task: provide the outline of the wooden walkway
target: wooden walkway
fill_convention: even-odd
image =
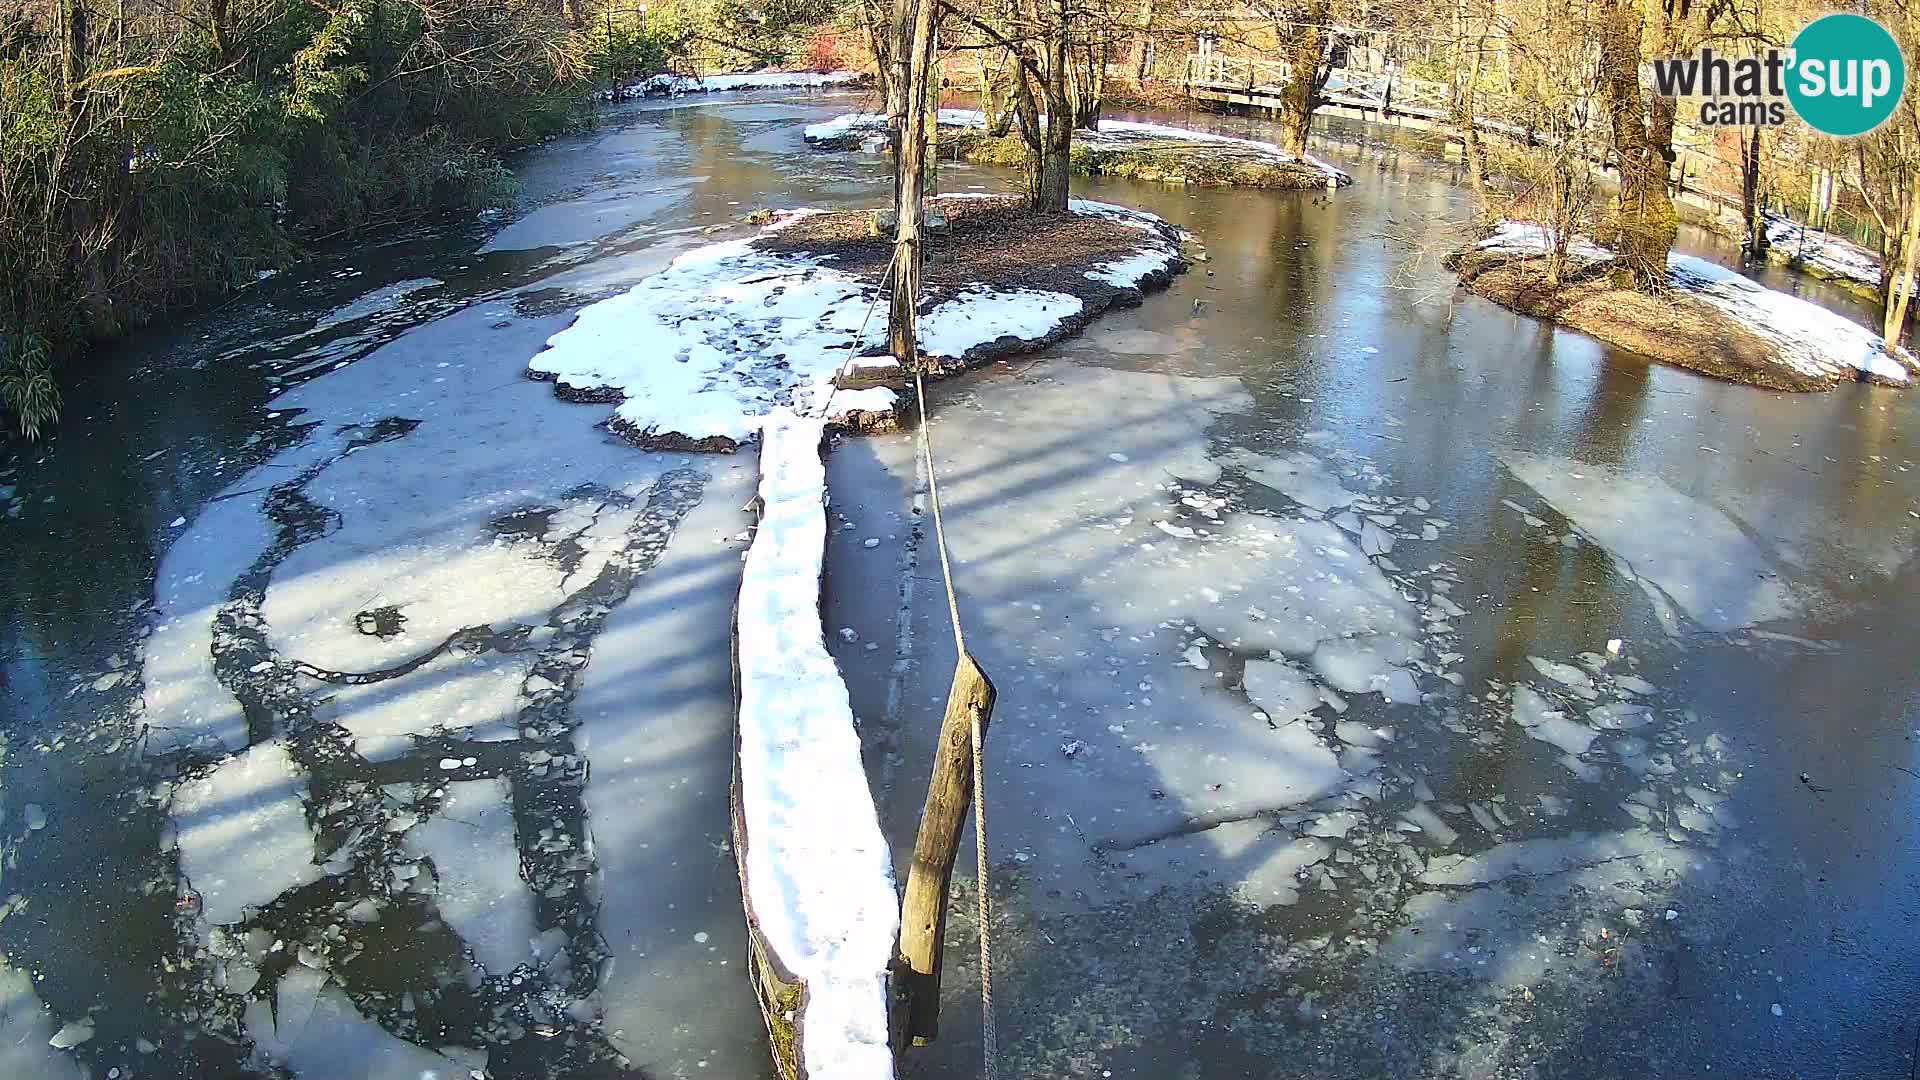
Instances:
[[[1451,116],[1451,88],[1445,83],[1415,79],[1400,74],[1334,67],[1322,92],[1322,103],[1316,108],[1373,120],[1393,120],[1419,129],[1449,125]],[[1285,62],[1202,52],[1190,55],[1188,62],[1188,94],[1198,100],[1275,109],[1280,106],[1284,88],[1292,78],[1291,65]]]

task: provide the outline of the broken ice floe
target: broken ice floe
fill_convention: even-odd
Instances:
[[[1500,456],[1510,472],[1537,492],[1611,556],[1622,575],[1636,582],[1652,601],[1664,625],[1671,631],[1681,629],[1680,614],[1705,630],[1726,632],[1784,618],[1798,610],[1798,599],[1778,575],[1773,563],[1751,538],[1752,531],[1707,500],[1678,492],[1656,476],[1628,473],[1615,467],[1518,452]]]

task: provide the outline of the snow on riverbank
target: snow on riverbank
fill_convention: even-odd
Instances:
[[[861,73],[844,71],[826,73],[761,71],[749,73],[701,76],[683,76],[663,73],[624,87],[611,96],[627,99],[656,95],[677,96],[694,93],[707,93],[746,90],[785,89],[818,89],[851,86],[865,78]]]
[[[794,210],[755,236],[696,248],[626,293],[587,307],[528,364],[532,378],[555,381],[557,394],[570,400],[619,403],[611,426],[632,441],[728,450],[755,437],[763,418],[780,405],[839,424],[892,415],[898,396],[888,387],[834,390],[834,376],[850,358],[885,345],[885,313],[873,310],[880,287],[835,265],[832,255],[761,250],[755,242],[814,212]],[[929,309],[921,318],[922,349],[932,357],[959,363],[992,343],[1028,344],[1050,339],[1085,311],[1085,302],[1069,293],[1037,289],[998,290],[972,285]],[[1072,211],[1119,221],[1140,231],[1138,248],[1124,258],[1103,263],[1085,274],[1089,281],[1116,289],[1133,288],[1179,264],[1179,252],[1160,218],[1109,204],[1075,199]]]
[[[1912,376],[1904,364],[1886,351],[1884,339],[1842,316],[1794,296],[1767,288],[1734,271],[1697,257],[1670,252],[1668,258],[1668,285],[1675,290],[1706,302],[1755,334],[1776,342],[1781,360],[1801,374],[1818,379],[1831,378],[1842,371],[1866,373],[1894,383],[1907,384]],[[1508,221],[1479,243],[1479,248],[1524,254],[1544,254],[1550,247],[1546,231],[1537,224]],[[1611,250],[1578,237],[1569,246],[1569,254],[1581,260],[1604,263],[1614,258]]]
[[[736,636],[739,694],[738,795],[744,857],[743,888],[750,918],[781,965],[806,987],[801,1014],[785,1018],[798,1030],[806,1074],[822,1078],[891,1077],[893,1060],[888,1036],[886,974],[899,924],[890,857],[868,786],[846,685],[825,646],[820,611],[820,588],[826,533],[823,422],[779,409],[767,418],[761,448],[760,521],[745,561],[739,597]]]
[[[1768,214],[1765,219],[1770,253],[1819,276],[1879,288],[1882,262],[1876,253],[1833,234],[1811,229],[1784,217]]]
[[[1343,183],[1352,180],[1348,174],[1308,154],[1297,157],[1272,143],[1163,124],[1102,119],[1097,132],[1077,131],[1074,139],[1098,149],[1142,149],[1157,141],[1218,143],[1257,153],[1283,163],[1303,163],[1319,169],[1333,179]],[[887,124],[887,115],[876,113],[851,113],[805,127],[803,135],[809,143],[831,142],[852,136],[884,134]],[[938,123],[946,127],[983,129],[987,126],[984,112],[968,109],[940,109]]]

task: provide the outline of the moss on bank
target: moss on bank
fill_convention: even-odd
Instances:
[[[1519,312],[1546,319],[1647,358],[1734,382],[1779,390],[1801,392],[1827,390],[1842,380],[1817,378],[1798,370],[1781,355],[1779,343],[1757,334],[1706,301],[1681,293],[1654,295],[1616,287],[1607,276],[1605,263],[1570,270],[1558,286],[1548,284],[1544,256],[1472,248],[1449,255],[1445,261],[1469,290]]]

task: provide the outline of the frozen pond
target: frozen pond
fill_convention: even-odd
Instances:
[[[1344,132],[1316,150],[1357,177],[1335,196],[1081,183],[1084,194],[1153,211],[1197,233],[1212,257],[1139,309],[1109,314],[1076,341],[935,388],[933,434],[970,643],[1001,690],[990,742],[1000,1037],[1009,1075],[1155,1077],[1906,1075],[1920,990],[1914,886],[1920,497],[1913,396],[1860,386],[1798,398],[1649,367],[1472,298],[1450,305],[1436,257],[1463,205],[1445,166],[1372,133]],[[523,213],[401,237],[281,275],[222,310],[127,346],[75,391],[57,439],[0,465],[0,1073],[9,1076],[768,1076],[763,1032],[750,994],[727,810],[732,738],[728,629],[754,480],[753,457],[640,453],[599,428],[611,407],[562,403],[523,375],[527,359],[583,305],[624,288],[763,205],[871,204],[888,186],[876,159],[808,152],[800,127],[862,104],[842,94],[625,105],[598,131],[527,157]],[[837,446],[825,619],[849,683],[890,840],[907,850],[952,653],[911,440],[887,436]],[[964,903],[951,937],[943,1039],[912,1057],[912,1076],[978,1075],[973,928]],[[948,190],[1005,188],[1008,175],[953,165]]]

